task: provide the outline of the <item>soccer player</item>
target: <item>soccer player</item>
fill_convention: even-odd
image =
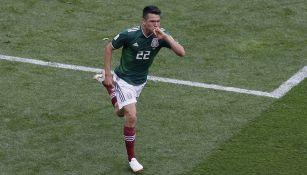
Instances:
[[[185,51],[182,45],[177,42],[162,28],[160,28],[160,16],[161,12],[159,8],[155,6],[146,6],[143,10],[143,16],[141,25],[125,30],[114,37],[112,41],[106,45],[104,52],[104,69],[101,74],[97,74],[93,77],[102,84],[106,88],[117,115],[124,118],[123,132],[128,158],[129,164],[133,172],[137,173],[143,171],[143,166],[137,161],[134,148],[136,135],[136,130],[137,112],[136,107],[137,99],[145,86],[147,79],[148,71],[155,57],[161,48],[164,47],[171,49],[175,54],[181,57],[185,56]],[[111,72],[111,63],[113,50],[117,49],[122,48],[122,54],[120,59],[120,63],[115,69],[113,75]]]

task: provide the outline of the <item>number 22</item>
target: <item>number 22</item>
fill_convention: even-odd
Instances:
[[[141,59],[145,60],[149,59],[150,51],[139,51],[137,55],[136,54],[136,59]]]

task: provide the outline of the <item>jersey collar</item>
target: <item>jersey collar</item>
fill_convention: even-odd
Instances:
[[[142,26],[140,26],[142,32],[145,38],[148,38],[154,34],[152,32],[150,35],[146,36],[143,30]]]

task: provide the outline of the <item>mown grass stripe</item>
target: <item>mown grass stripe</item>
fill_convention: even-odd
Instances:
[[[306,66],[279,87],[271,93],[261,91],[245,89],[233,87],[229,87],[213,84],[209,84],[182,80],[166,78],[153,76],[148,76],[149,80],[175,84],[210,89],[233,92],[258,96],[268,97],[275,98],[279,98],[286,94],[292,88],[297,85],[306,78],[307,74],[307,66]],[[20,62],[27,63],[44,66],[59,68],[75,70],[88,72],[92,72],[96,73],[101,72],[101,68],[95,68],[76,65],[58,63],[39,60],[27,58],[13,57],[15,56],[0,55],[0,59],[10,61]]]
[[[299,86],[297,86],[289,93],[281,99],[276,101],[255,120],[244,128],[235,136],[227,141],[219,148],[214,151],[210,157],[197,165],[192,171],[184,174],[196,175],[203,174],[213,175],[232,174],[289,174],[306,174],[307,170],[306,162],[307,162],[306,150],[307,142],[307,134],[306,136],[307,129],[306,124],[307,120],[306,116],[307,112],[306,104],[307,100],[307,94],[306,90],[307,85],[307,81],[303,81]]]

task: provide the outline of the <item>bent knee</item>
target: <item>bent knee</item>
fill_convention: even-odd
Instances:
[[[123,109],[119,110],[121,109],[115,108],[115,112],[118,117],[124,117],[125,114]]]
[[[131,117],[129,117],[125,116],[125,126],[131,127],[135,127],[137,121],[137,117],[136,116],[134,117],[129,116]]]
[[[129,111],[131,112],[127,111],[125,111],[125,114],[124,114],[126,118],[126,122],[130,123],[131,124],[135,124],[137,120],[137,118],[136,113],[132,111],[133,112]]]
[[[116,111],[116,115],[119,117],[124,117],[124,112],[123,112],[119,110],[120,111]]]

